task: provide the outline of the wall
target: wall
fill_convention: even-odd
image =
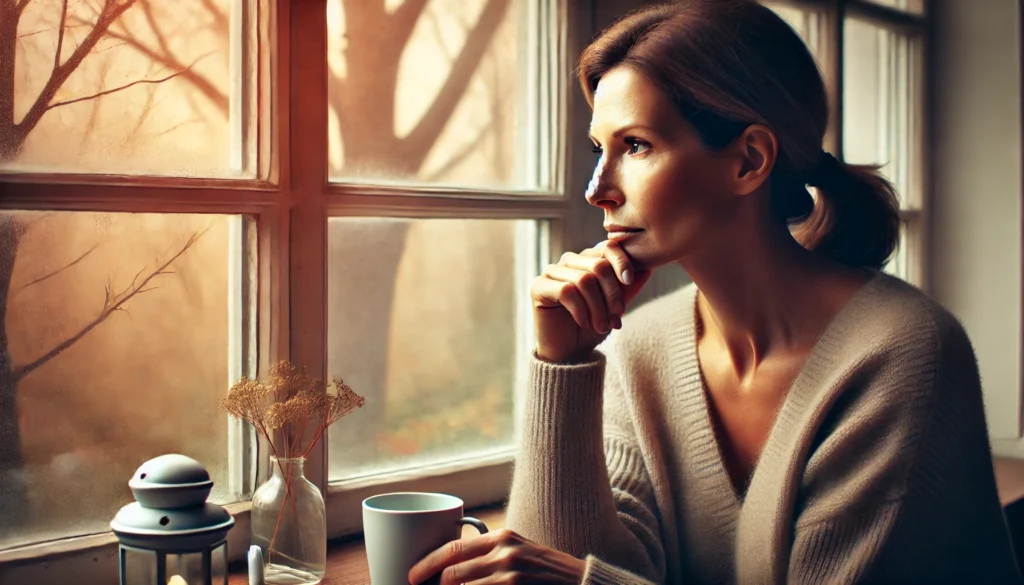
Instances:
[[[962,321],[975,347],[983,382],[990,433],[994,439],[1013,439],[1019,435],[1020,398],[1021,266],[1021,126],[1019,26],[1019,3],[1011,0],[972,2],[962,0],[939,0],[935,2],[933,117],[933,169],[931,249],[931,293]],[[1024,443],[1012,440],[996,441],[996,453],[1024,456]]]

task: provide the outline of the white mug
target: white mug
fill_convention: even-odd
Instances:
[[[362,501],[362,510],[365,546],[372,585],[409,585],[408,574],[411,568],[430,553],[449,542],[460,538],[463,524],[473,525],[482,535],[488,532],[486,525],[478,519],[463,516],[464,503],[460,498],[442,493],[408,492],[374,495]]]

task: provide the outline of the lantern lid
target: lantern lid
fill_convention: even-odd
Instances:
[[[222,507],[213,503],[206,503],[199,507],[179,509],[161,509],[147,508],[136,501],[121,508],[111,523],[111,527],[116,533],[162,535],[183,535],[225,531],[233,525],[234,521],[230,514]]]
[[[109,524],[122,543],[132,546],[162,550],[180,550],[210,546],[224,539],[235,521],[223,507],[206,501],[213,484],[207,471],[197,461],[183,455],[171,454],[155,458],[141,465],[128,483],[137,501],[123,507]]]
[[[136,500],[145,507],[168,509],[201,506],[206,500],[213,485],[208,472],[200,463],[189,457],[178,454],[167,454],[147,461],[139,467],[129,482],[129,486]]]

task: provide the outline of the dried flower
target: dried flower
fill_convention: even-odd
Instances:
[[[232,386],[222,404],[227,412],[253,426],[266,440],[284,475],[280,460],[286,458],[305,457],[330,425],[365,403],[365,399],[356,393],[340,378],[334,379],[335,393],[330,393],[328,387],[321,379],[310,376],[305,367],[297,367],[287,361],[281,361],[271,367],[266,383],[244,377]],[[273,534],[268,545],[268,563],[273,553],[284,510],[282,505]],[[292,478],[290,473],[285,476],[286,499],[293,498],[291,484]],[[272,432],[279,434],[282,450],[276,448]],[[306,446],[302,442],[308,435],[311,424],[313,429],[312,438]]]
[[[305,457],[327,428],[355,409],[365,405],[365,398],[355,393],[351,387],[340,378],[334,378],[335,393],[329,392],[329,388],[321,379],[310,376],[305,367],[297,367],[287,361],[281,361],[271,367],[266,383],[244,377],[232,386],[222,404],[228,413],[251,424],[268,442],[275,455],[281,458]],[[277,452],[272,435],[273,431],[280,431],[284,453]],[[308,444],[302,444],[310,427],[314,431]]]

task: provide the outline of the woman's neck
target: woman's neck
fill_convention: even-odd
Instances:
[[[744,237],[724,237],[712,247],[716,253],[683,258],[680,263],[699,288],[698,308],[705,336],[710,336],[726,350],[739,379],[749,378],[764,360],[773,355],[789,355],[810,350],[823,329],[848,298],[841,292],[868,278],[868,272],[845,267],[807,250],[794,240],[785,227],[766,229],[759,234],[747,229]]]

